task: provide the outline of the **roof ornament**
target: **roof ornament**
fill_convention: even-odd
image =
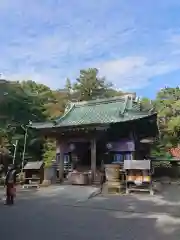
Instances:
[[[139,104],[141,102],[141,98],[138,96],[136,96],[135,101],[136,102]]]
[[[60,121],[66,117],[66,116],[72,109],[75,105],[75,104],[70,101],[68,101],[68,102],[65,109],[63,116],[62,116],[59,118],[52,121],[54,126],[58,125]]]
[[[129,107],[128,105],[129,109],[131,109],[133,108],[133,103],[134,99],[138,98],[133,95],[130,95],[130,96],[129,100],[130,99],[129,103]],[[135,99],[135,101],[136,101],[136,100]]]
[[[121,111],[120,110],[120,115],[124,116],[124,114],[126,110],[129,98],[129,95],[126,95],[125,98],[124,105]],[[132,99],[132,98],[131,97],[131,99]]]
[[[64,113],[68,112],[72,107],[74,104],[70,101],[68,101],[66,105]]]

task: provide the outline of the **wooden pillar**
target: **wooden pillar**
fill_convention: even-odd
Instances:
[[[134,145],[134,148],[132,152],[131,151],[132,156],[132,160],[135,160],[137,156],[136,155],[136,137],[133,130],[132,129],[129,136],[131,141],[133,141]]]
[[[96,139],[92,139],[91,142],[91,164],[92,178],[92,183],[95,179],[96,169]]]
[[[135,145],[134,159],[137,160],[141,160],[139,159],[140,155],[140,142],[137,132],[137,128],[135,128],[133,132],[133,137]]]
[[[59,145],[59,153],[60,153],[58,165],[59,165],[59,177],[61,183],[64,179],[64,150],[65,146],[64,143],[60,142]]]

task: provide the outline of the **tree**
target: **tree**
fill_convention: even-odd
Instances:
[[[172,88],[167,87],[158,92],[156,99],[154,103],[156,109],[158,113],[158,117],[159,125],[161,133],[161,136],[165,144],[168,144],[172,146],[176,145],[179,143],[180,129],[180,87]]]
[[[81,101],[85,101],[95,99],[101,97],[107,97],[108,93],[108,90],[110,90],[112,86],[112,84],[111,83],[107,83],[104,77],[99,77],[98,74],[98,70],[94,68],[90,68],[86,70],[80,70],[80,76],[76,79],[76,83],[73,85],[72,89],[79,94],[78,100]]]
[[[1,91],[7,93],[2,95],[1,94],[0,109],[1,109],[0,116],[0,138],[1,148],[5,148],[10,151],[10,155],[12,156],[14,151],[13,143],[17,138],[19,140],[18,144],[17,153],[16,164],[20,163],[23,150],[24,140],[24,131],[22,127],[29,124],[29,120],[34,121],[38,120],[43,121],[46,119],[44,113],[44,108],[43,103],[37,94],[33,96],[32,92],[27,91],[27,85],[16,82],[5,81],[1,86]],[[38,158],[39,150],[36,153],[35,147],[32,152],[32,146],[30,149],[30,138],[28,138],[27,145],[27,153],[33,157]],[[33,133],[33,131],[29,130],[29,135],[32,138],[37,136]]]
[[[56,143],[55,141],[51,139],[47,139],[44,145],[44,151],[43,158],[45,165],[45,167],[48,167],[52,165],[52,161],[56,159]]]
[[[169,156],[169,149],[173,147],[177,147],[180,142],[179,138],[180,134],[180,87],[172,88],[167,87],[162,89],[157,93],[156,99],[153,101],[153,105],[155,109],[155,110],[158,114],[158,123],[160,134],[160,138],[157,140],[152,149],[153,155],[160,157],[165,157],[166,159],[168,154]]]
[[[42,111],[44,115],[46,120],[50,120],[61,116],[64,112],[65,107],[67,102],[70,97],[69,95],[70,93],[71,85],[70,80],[67,79],[66,89],[52,90],[47,86],[31,81],[23,81],[22,85],[28,95],[33,97],[38,98],[39,102],[41,106],[41,111]],[[31,155],[32,157],[37,152],[36,156],[38,156],[44,160],[46,166],[50,165],[52,161],[52,159],[56,157],[56,146],[55,142],[50,139],[43,141],[45,140],[36,136],[30,132],[31,136],[30,135],[30,139],[32,139],[28,144],[28,151]],[[37,150],[39,149],[40,151]]]
[[[72,85],[70,79],[68,78],[66,79],[65,88],[68,92],[69,93],[71,93],[72,89]]]
[[[142,110],[147,111],[154,111],[155,110],[153,101],[151,99],[143,97],[140,101],[142,109]]]

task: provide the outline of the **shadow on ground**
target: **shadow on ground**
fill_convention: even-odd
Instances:
[[[22,234],[26,234],[26,240],[34,238],[36,240],[37,234],[44,240],[53,238],[53,240],[60,239],[69,239],[76,238],[80,240],[99,239],[137,240],[136,239],[159,240],[164,239],[179,240],[180,232],[180,187],[176,186],[165,186],[162,193],[154,196],[138,194],[126,196],[98,196],[88,200],[84,198],[84,194],[81,189],[71,187],[66,192],[62,187],[56,188],[49,188],[34,192],[28,192],[18,199],[15,206],[11,207],[2,206],[0,215],[1,237],[8,240],[9,230],[6,226],[11,226],[11,234],[14,240],[21,239]],[[19,232],[19,225],[21,229]]]
[[[59,239],[64,240],[72,239],[87,240],[97,240],[102,239],[107,240],[111,239],[126,240],[124,239],[133,240],[145,240],[143,239],[152,240],[179,240],[180,230],[180,219],[166,214],[152,213],[135,213],[112,210],[103,209],[96,207],[90,207],[79,205],[74,206],[62,205],[62,204],[58,196],[51,198],[45,198],[29,199],[29,201],[19,201],[14,207],[5,207],[1,209],[0,221],[1,229],[1,237],[8,240],[9,235],[13,236],[13,240],[20,240],[24,235],[26,240],[39,238],[44,240],[53,238],[53,240]],[[10,229],[6,227],[10,225]]]
[[[174,216],[180,217],[180,186],[176,185],[165,185],[167,186],[163,186],[162,192],[153,196],[150,195],[145,193],[145,194],[139,193],[141,194],[123,195],[100,195],[96,197],[91,199],[87,202],[83,203],[84,206],[89,207],[95,207],[105,209],[129,212],[146,213],[166,213],[171,215]]]

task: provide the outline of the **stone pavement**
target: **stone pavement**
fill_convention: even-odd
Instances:
[[[178,185],[166,185],[162,191],[162,193],[156,194],[152,196],[146,193],[144,194],[136,194],[120,196],[118,195],[100,195],[96,197],[91,199],[87,202],[83,202],[81,205],[85,206],[83,207],[94,208],[103,209],[115,211],[121,211],[133,213],[133,212],[138,213],[158,213],[162,214],[165,213],[174,216],[180,217],[180,186]]]
[[[67,203],[72,204],[75,202],[80,202],[88,200],[91,196],[99,192],[99,188],[88,186],[84,186],[56,185],[52,185],[52,186],[36,189],[22,189],[19,185],[17,188],[17,199],[21,199],[36,198],[43,198],[43,197],[47,198],[51,198],[58,195],[60,197],[61,201]],[[5,193],[5,189],[1,187],[0,190],[0,199],[4,198]]]
[[[102,197],[97,197],[93,199],[79,202],[78,199],[69,195],[71,199],[71,204],[68,204],[68,195],[63,198],[59,190],[55,189],[45,189],[43,194],[35,194],[35,198],[31,193],[27,199],[19,195],[19,198],[14,206],[9,206],[0,205],[0,227],[1,225],[0,234],[1,239],[26,240],[34,239],[45,240],[54,239],[69,240],[73,239],[84,240],[117,240],[145,240],[179,240],[180,232],[180,218],[174,217],[164,213],[145,213],[127,212],[125,210],[111,210],[98,206],[98,201],[102,203]],[[119,196],[118,201],[120,206],[123,197]],[[94,206],[89,207],[88,203],[93,201]],[[111,197],[106,197],[106,201],[111,201]],[[134,199],[135,203],[136,203],[140,200]]]
[[[46,188],[39,191],[18,193],[16,204],[10,207],[0,204],[0,227],[1,225],[0,235],[1,239],[11,240],[13,235],[13,240],[34,239],[45,240],[54,239],[68,240],[72,239],[87,240],[97,240],[101,239],[106,240],[112,240],[116,239],[121,240],[145,240],[179,240],[180,232],[180,217],[173,215],[175,209],[179,209],[179,188],[175,187],[166,188],[160,196],[152,196],[139,194],[130,196],[100,196],[90,199],[87,198],[89,190],[84,191],[83,189],[70,186],[67,189],[62,186]],[[169,205],[171,209],[167,208]]]
[[[167,185],[162,189],[162,193],[152,196],[148,194],[117,195],[98,195],[95,197],[89,198],[100,190],[98,188],[79,186],[62,186],[56,185],[51,187],[42,188],[38,190],[34,189],[25,190],[20,188],[17,191],[17,201],[32,199],[43,199],[43,201],[51,202],[58,201],[60,205],[66,206],[70,205],[71,206],[81,207],[106,210],[116,211],[120,211],[132,213],[166,213],[175,216],[180,217],[180,186],[176,185]],[[4,197],[4,190],[0,189],[0,198]]]

